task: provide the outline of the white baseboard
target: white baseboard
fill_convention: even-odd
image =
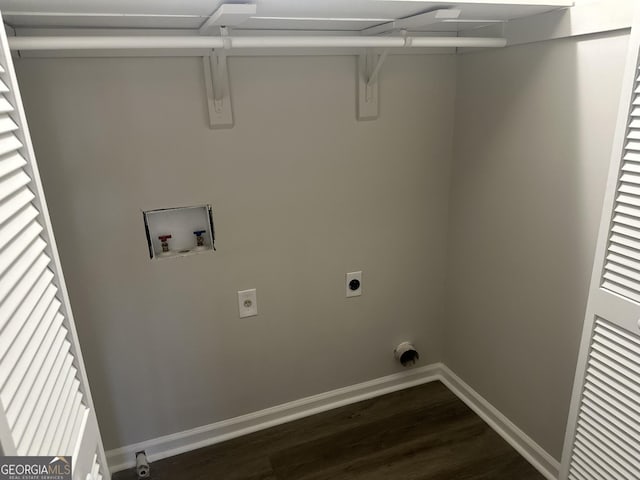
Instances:
[[[461,379],[445,365],[441,365],[439,379],[457,396],[518,452],[548,480],[557,480],[559,476],[560,463],[554,458],[505,416]]]
[[[228,440],[305,417],[343,406],[433,381],[440,381],[464,402],[528,461],[548,480],[558,480],[559,463],[550,455],[443,364],[436,363],[298,400],[248,414],[185,431],[156,438],[105,452],[111,473],[135,467],[135,452],[145,450],[148,458],[152,462],[157,460]]]
[[[152,439],[112,450],[106,452],[107,462],[112,473],[135,466],[135,453],[144,449],[150,462],[217,443],[336,408],[426,383],[439,379],[442,365],[438,363],[394,374],[290,402],[237,417],[188,430]]]

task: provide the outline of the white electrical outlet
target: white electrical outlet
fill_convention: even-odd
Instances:
[[[362,271],[358,271],[356,272],[351,272],[346,274],[346,297],[353,297],[362,295]]]
[[[250,289],[248,290],[238,291],[238,298],[239,314],[240,318],[243,318],[258,315],[257,296],[256,289]]]

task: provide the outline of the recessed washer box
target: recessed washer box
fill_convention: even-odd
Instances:
[[[157,259],[176,257],[215,250],[215,234],[212,210],[211,205],[200,205],[196,206],[169,208],[144,211],[143,214],[150,258]]]

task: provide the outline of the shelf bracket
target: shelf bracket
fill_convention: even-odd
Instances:
[[[210,128],[214,129],[223,128],[232,128],[234,124],[231,97],[229,77],[227,62],[227,52],[231,47],[231,40],[228,36],[228,31],[225,27],[221,27],[221,32],[224,42],[224,48],[211,51],[208,56],[203,57],[204,76],[208,107]]]
[[[363,35],[378,35],[400,30],[419,30],[423,27],[436,24],[443,22],[449,22],[457,20],[461,14],[460,8],[443,8],[396,20],[365,29],[360,33]]]
[[[385,49],[382,54],[378,56],[376,63],[372,70],[368,74],[367,87],[371,87],[377,82],[377,78],[380,70],[388,54],[389,50]],[[370,65],[374,62],[367,62],[367,69]]]
[[[382,54],[378,55],[372,49],[368,49],[358,57],[357,93],[358,99],[357,120],[370,120],[378,118],[378,99],[379,95],[378,76],[381,68],[388,54],[388,49],[385,49]]]

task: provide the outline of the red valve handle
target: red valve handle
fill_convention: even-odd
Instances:
[[[172,235],[162,235],[158,237],[161,241],[162,242],[164,242],[168,239],[172,238]]]

